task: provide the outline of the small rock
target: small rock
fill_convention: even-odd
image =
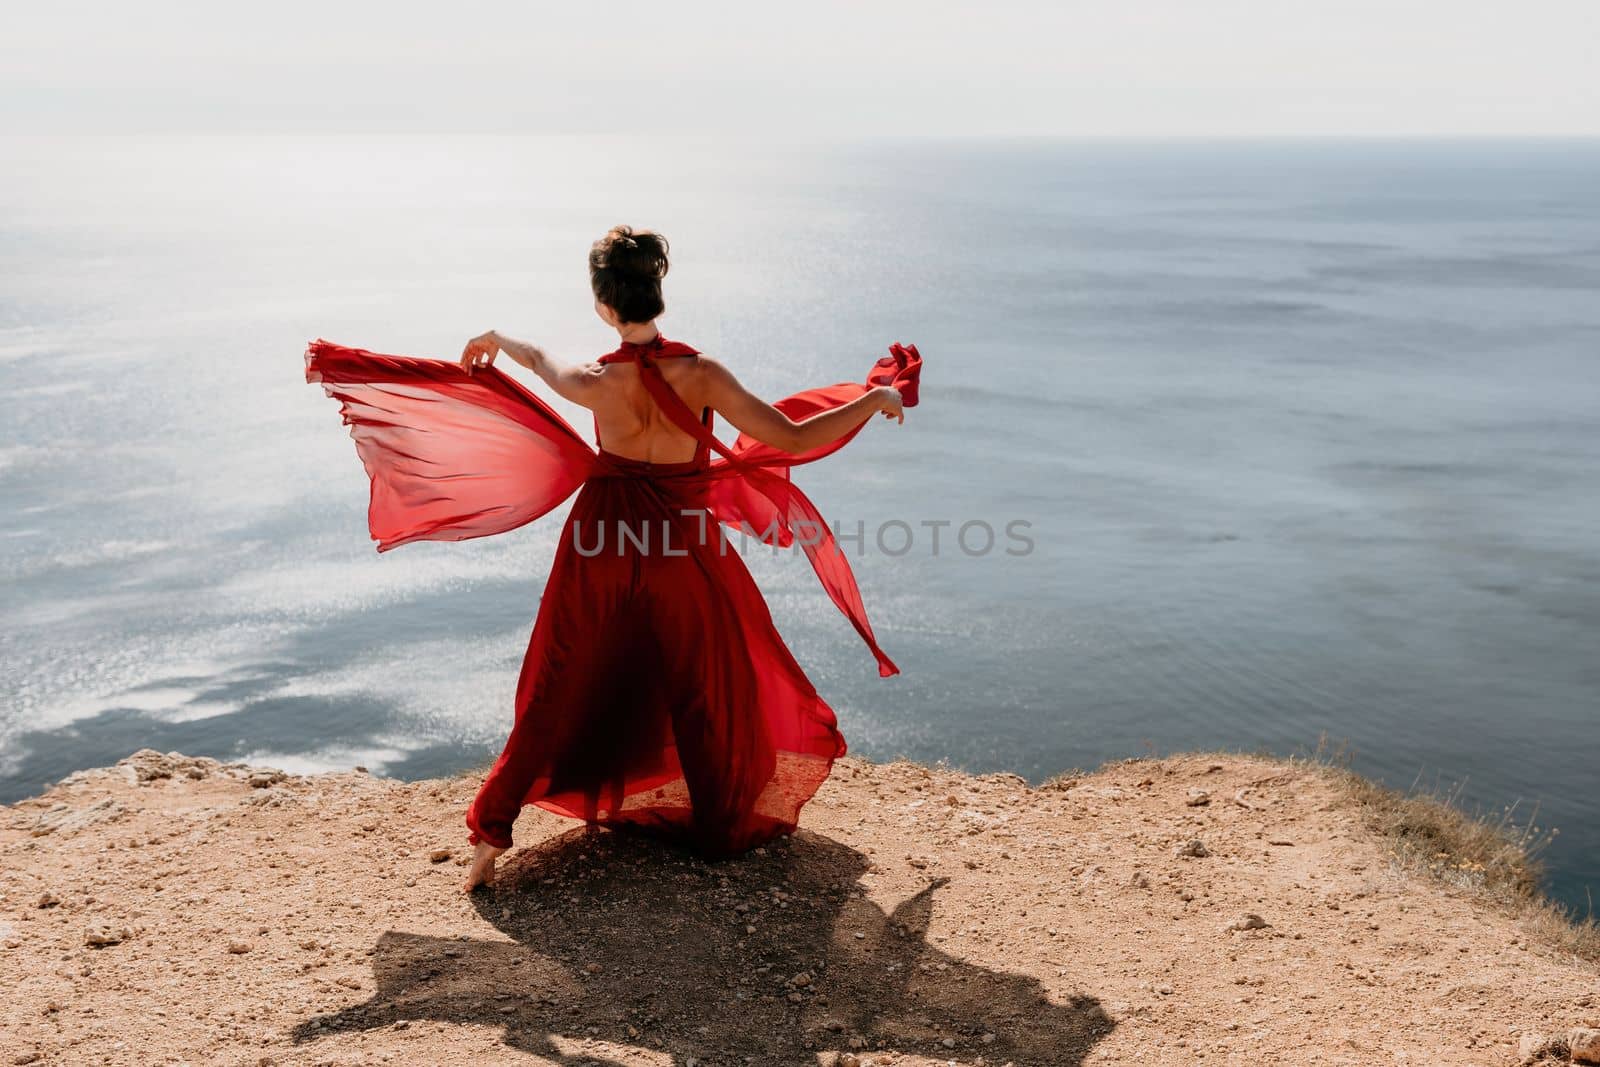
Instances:
[[[838,1055],[835,1061],[836,1067],[860,1067],[860,1058],[853,1053],[849,1052],[843,1052]]]
[[[1211,855],[1210,851],[1200,839],[1196,838],[1191,840],[1180,846],[1176,853],[1179,857],[1192,858],[1203,858]]]
[[[129,932],[123,928],[103,925],[91,926],[86,932],[84,939],[85,944],[92,947],[103,947],[115,945],[125,940]]]
[[[1224,927],[1224,933],[1229,933],[1250,930],[1270,928],[1270,924],[1257,914],[1251,913],[1246,913]]]
[[[61,903],[60,898],[52,892],[46,890],[38,899],[36,903],[36,908],[45,909],[57,906]]]
[[[125,811],[124,805],[112,798],[106,797],[85,808],[76,808],[64,803],[59,803],[37,816],[34,822],[28,829],[32,836],[40,837],[59,832],[68,832],[85,828],[101,822],[112,821],[120,817]]]
[[[1148,888],[1150,885],[1150,881],[1147,875],[1141,871],[1135,871],[1132,876],[1129,884],[1135,888]]]
[[[173,762],[168,756],[153,749],[142,749],[119,761],[117,766],[127,768],[132,772],[133,780],[139,784],[161,779],[170,779],[173,774]]]
[[[26,1052],[15,1055],[12,1060],[12,1063],[18,1065],[24,1065],[38,1062],[42,1057],[40,1053],[36,1052]]]
[[[452,855],[452,850],[448,848],[436,848],[431,850],[428,857],[431,862],[436,864],[448,861]]]
[[[284,772],[272,769],[261,769],[251,773],[247,781],[250,787],[256,789],[264,789],[283,781],[287,777]]]
[[[228,942],[228,952],[232,954],[242,954],[249,953],[252,949],[252,944],[246,941],[238,940]]]
[[[1209,791],[1195,788],[1192,788],[1187,791],[1186,805],[1193,807],[1210,805],[1211,800],[1211,795]]]
[[[601,964],[597,962],[590,962],[585,965],[584,969],[587,973],[594,974],[602,973],[603,968]]]
[[[1519,1036],[1519,1061],[1525,1063],[1543,1057],[1549,1044],[1547,1035],[1539,1031],[1525,1031]]]
[[[1175,991],[1173,986],[1167,983],[1159,983],[1153,987],[1155,992],[1166,997],[1172,995]]]
[[[1600,1029],[1585,1027],[1578,1027],[1571,1030],[1567,1037],[1568,1053],[1575,1064],[1600,1064]]]

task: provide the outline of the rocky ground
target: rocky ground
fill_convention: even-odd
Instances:
[[[1341,778],[1314,765],[1220,755],[1132,761],[1035,789],[1013,775],[973,776],[901,762],[878,765],[847,757],[804,814],[802,831],[736,861],[711,864],[636,836],[594,831],[529,808],[494,892],[463,896],[464,810],[476,783],[463,779],[406,783],[351,773],[304,777],[145,751],[113,768],[74,775],[42,797],[0,809],[0,1064],[424,1064],[853,1065],[1290,1064],[1507,1064],[1584,1057],[1585,1026],[1600,1026],[1600,974],[1481,897],[1411,872],[1367,826]]]

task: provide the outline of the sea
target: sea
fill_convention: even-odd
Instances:
[[[497,754],[563,511],[494,538],[375,551],[366,529],[367,480],[334,402],[304,380],[303,349],[315,337],[381,352],[455,359],[467,339],[492,327],[579,362],[616,345],[591,308],[587,246],[618,222],[663,231],[674,251],[662,331],[716,356],[765,397],[862,377],[893,341],[915,343],[926,360],[920,405],[794,476],[842,534],[879,639],[903,672],[886,680],[799,555],[753,545],[745,552],[785,638],[839,718],[852,754],[1046,778],[1123,757],[1212,749],[1328,757],[1400,789],[1443,793],[1472,814],[1506,820],[1538,844],[1551,894],[1583,915],[1600,887],[1600,140],[773,140],[549,136],[129,136],[0,138],[0,803],[146,747],[310,771],[357,766],[408,779],[481,767]],[[555,404],[587,435],[581,411]]]

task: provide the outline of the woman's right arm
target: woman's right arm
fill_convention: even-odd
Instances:
[[[535,345],[502,335],[493,329],[469,341],[459,362],[470,374],[476,367],[491,367],[497,354],[503,352],[516,362],[531,370],[563,398],[586,407],[592,407],[596,396],[594,388],[600,368],[599,364],[576,366],[561,363],[551,358]]]
[[[903,423],[904,417],[899,391],[889,386],[874,387],[844,405],[817,413],[798,421],[748,391],[726,367],[710,357],[701,356],[697,359],[703,370],[707,402],[739,431],[765,444],[791,454],[799,454],[834,442],[859,426],[873,415],[880,412]]]

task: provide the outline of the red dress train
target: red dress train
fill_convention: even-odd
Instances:
[[[510,848],[513,821],[526,803],[594,824],[637,827],[682,842],[705,856],[734,855],[795,828],[799,813],[847,749],[834,717],[779,636],[763,598],[722,526],[736,527],[772,544],[800,543],[827,591],[870,648],[884,677],[898,671],[876,642],[848,562],[816,508],[789,478],[789,469],[835,452],[859,431],[801,455],[784,453],[744,436],[728,447],[672,391],[654,361],[697,354],[691,347],[660,338],[643,345],[625,344],[601,362],[636,361],[642,382],[663,412],[699,443],[693,460],[648,464],[591,448],[558,414],[512,379],[492,367],[469,373],[454,362],[381,355],[316,340],[306,352],[306,376],[338,401],[372,483],[368,525],[380,552],[416,540],[458,540],[504,532],[541,516],[579,490],[559,543],[519,677],[511,736],[466,815],[471,840]],[[795,419],[843,404],[875,385],[894,384],[909,407],[916,403],[921,360],[914,346],[895,345],[861,383],[845,383],[800,393],[775,405]]]

